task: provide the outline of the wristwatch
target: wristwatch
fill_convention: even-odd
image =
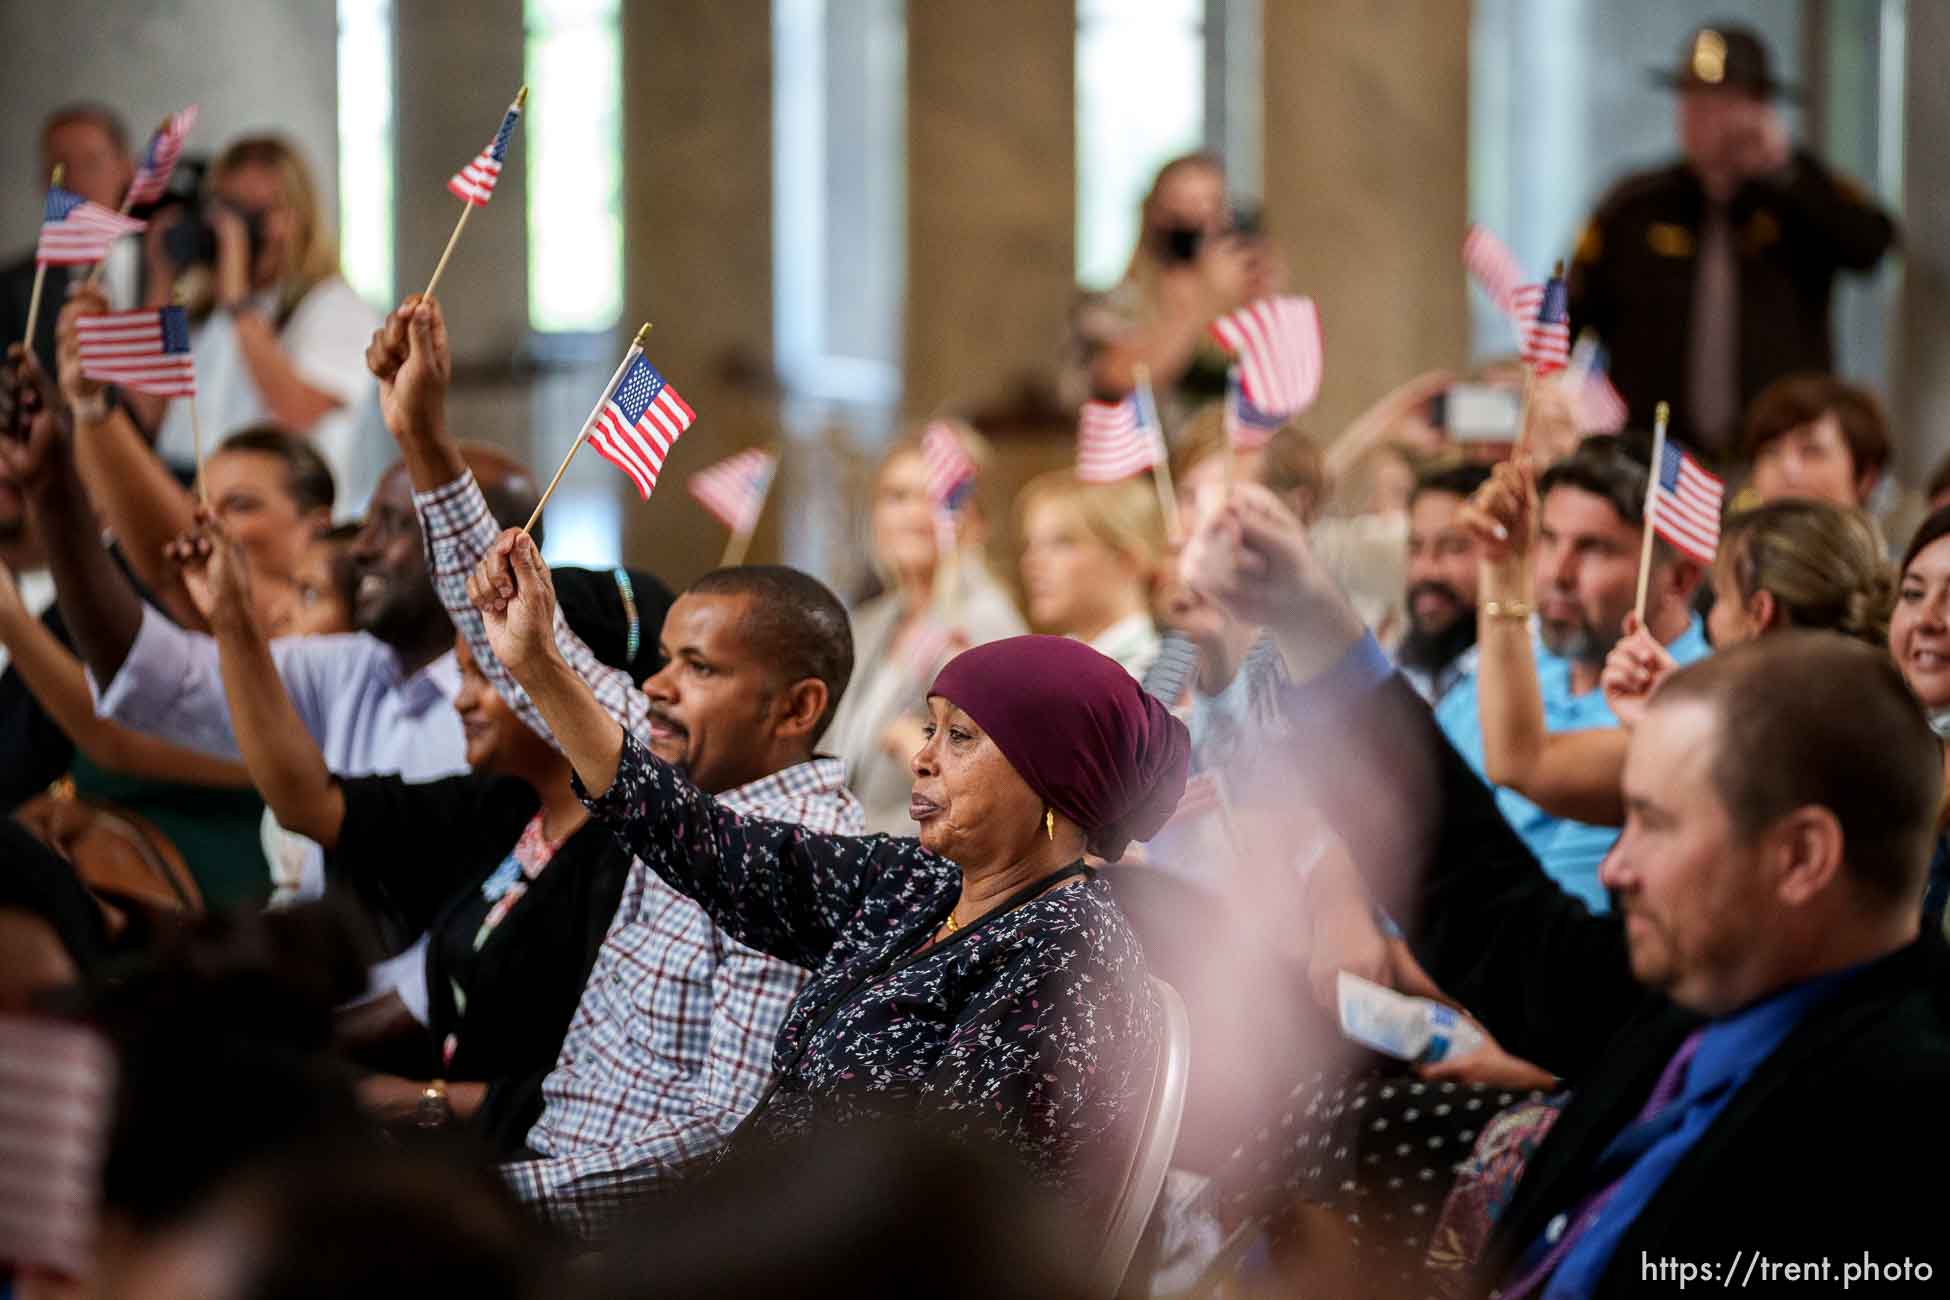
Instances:
[[[447,1087],[444,1080],[434,1079],[427,1084],[418,1103],[415,1114],[415,1126],[422,1129],[435,1129],[444,1127],[452,1121],[453,1113],[447,1094]]]

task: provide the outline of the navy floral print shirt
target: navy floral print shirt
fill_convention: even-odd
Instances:
[[[921,1119],[965,1140],[1002,1144],[1023,1156],[1044,1183],[1094,1210],[1115,1190],[1146,1103],[1163,1029],[1138,940],[1104,884],[1092,881],[1050,890],[1014,908],[994,913],[922,951],[960,896],[960,869],[908,837],[828,835],[728,811],[626,735],[615,782],[589,806],[647,866],[700,904],[735,939],[814,972],[783,1022],[775,1053],[775,1085],[750,1124],[754,1132],[782,1138],[819,1123],[886,1117]]]

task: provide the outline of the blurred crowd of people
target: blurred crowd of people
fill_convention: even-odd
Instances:
[[[1156,386],[1171,477],[1039,474],[1001,502],[999,457],[972,424],[937,418],[903,432],[879,456],[865,513],[874,594],[853,604],[786,565],[722,567],[675,592],[649,567],[551,568],[541,560],[532,468],[449,425],[452,349],[440,303],[413,294],[380,319],[346,286],[303,154],[273,134],[236,139],[179,183],[93,278],[52,267],[42,330],[9,353],[0,455],[0,1123],[0,1295],[264,1298],[417,1290],[489,1296],[759,1294],[1580,1296],[1637,1292],[1642,1256],[1708,1260],[1742,1250],[1934,1270],[1931,1204],[1880,1162],[1938,1166],[1927,1110],[1950,1071],[1943,944],[1950,871],[1950,465],[1935,475],[1921,527],[1892,536],[1889,417],[1875,393],[1834,374],[1829,305],[1838,272],[1869,270],[1897,238],[1893,219],[1786,135],[1767,49],[1739,27],[1691,33],[1672,74],[1681,158],[1613,189],[1580,238],[1568,278],[1571,325],[1601,346],[1628,414],[1622,431],[1594,429],[1579,384],[1507,361],[1410,377],[1337,432],[1299,413],[1258,442],[1234,436],[1214,320],[1290,285],[1278,242],[1206,153],[1161,168],[1123,281],[1078,303],[1066,386],[1079,403]],[[197,465],[185,409],[84,375],[77,322],[115,308],[186,302],[210,455]],[[1647,534],[1652,406],[1666,400],[1675,436],[1733,488],[1711,563]],[[47,118],[41,151],[76,193],[114,209],[134,170],[118,116],[92,103]],[[1346,1039],[1350,978],[1445,1009],[1475,1047],[1399,1060]],[[928,438],[946,433],[977,470],[968,504],[939,509]],[[0,318],[22,333],[33,260],[0,275]],[[996,564],[995,531],[1020,540],[1013,573]]]

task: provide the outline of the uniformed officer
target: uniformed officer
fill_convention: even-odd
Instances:
[[[1638,428],[1650,427],[1653,406],[1663,398],[1673,402],[1673,431],[1722,461],[1732,454],[1746,403],[1772,380],[1787,373],[1833,370],[1829,306],[1837,270],[1870,271],[1896,238],[1895,223],[1859,187],[1829,171],[1804,149],[1793,148],[1775,101],[1786,89],[1774,78],[1767,49],[1750,29],[1728,26],[1700,28],[1686,40],[1677,72],[1659,79],[1677,90],[1677,126],[1684,158],[1665,169],[1629,177],[1612,188],[1581,235],[1568,283],[1573,329],[1593,328],[1610,353],[1610,372]]]

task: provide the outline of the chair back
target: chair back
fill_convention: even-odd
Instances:
[[[1174,1152],[1184,1108],[1190,1051],[1189,1021],[1183,1001],[1171,985],[1153,975],[1148,978],[1163,1011],[1164,1030],[1143,1122],[1121,1189],[1113,1201],[1105,1235],[1098,1259],[1097,1277],[1101,1296],[1117,1294],[1161,1193]]]

